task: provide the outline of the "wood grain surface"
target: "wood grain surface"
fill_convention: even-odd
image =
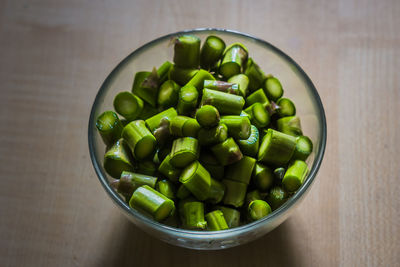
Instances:
[[[208,0],[140,1],[93,1],[9,0],[0,3],[0,266],[339,266],[400,266],[400,119],[400,1],[331,0],[327,1],[212,1]],[[295,214],[274,231],[252,243],[228,250],[205,252],[174,247],[149,236],[133,225],[116,209],[100,185],[90,162],[87,141],[87,126],[90,109],[98,89],[106,76],[117,63],[137,47],[155,38],[168,33],[198,27],[222,27],[249,33],[271,42],[291,56],[304,68],[318,89],[325,108],[328,125],[328,139],[325,159],[312,190]]]

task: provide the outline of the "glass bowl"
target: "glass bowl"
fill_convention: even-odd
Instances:
[[[97,94],[90,115],[88,131],[88,137],[90,154],[93,165],[100,182],[108,195],[127,218],[140,228],[159,239],[174,245],[192,249],[211,250],[228,248],[246,243],[264,235],[278,226],[294,211],[311,187],[321,164],[325,148],[327,131],[324,110],[319,96],[316,89],[310,79],[296,62],[280,50],[267,42],[247,34],[225,29],[214,29],[208,28],[190,30],[169,34],[154,40],[138,48],[119,63],[106,79]],[[174,228],[152,220],[129,207],[122,198],[109,184],[110,177],[103,168],[103,159],[105,151],[105,147],[96,129],[95,122],[99,114],[106,110],[112,109],[113,98],[118,92],[131,89],[134,75],[137,71],[150,70],[155,66],[159,66],[166,60],[172,61],[173,55],[173,49],[170,39],[183,34],[193,34],[199,37],[204,41],[207,36],[211,34],[217,35],[223,39],[227,45],[234,42],[241,42],[248,48],[250,55],[260,66],[265,73],[270,73],[279,78],[285,91],[283,95],[295,101],[297,112],[301,119],[304,134],[310,137],[314,145],[314,151],[307,160],[310,170],[308,177],[299,190],[284,204],[269,215],[259,220],[239,227],[221,231],[196,231]]]

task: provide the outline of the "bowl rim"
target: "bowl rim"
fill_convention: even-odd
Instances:
[[[104,189],[112,200],[127,213],[148,225],[160,231],[167,231],[176,234],[194,238],[207,237],[219,238],[228,236],[234,234],[238,234],[252,230],[274,220],[287,212],[307,192],[314,181],[321,164],[325,152],[327,136],[327,129],[325,113],[320,97],[314,85],[311,80],[301,67],[289,56],[281,50],[268,42],[252,35],[238,31],[222,28],[195,28],[171,33],[157,38],[144,44],[132,52],[121,61],[117,65],[110,73],[104,81],[96,95],[94,102],[91,109],[88,128],[88,141],[90,157],[97,176]],[[233,228],[219,231],[200,231],[190,230],[172,227],[155,221],[148,217],[132,209],[124,202],[116,191],[114,191],[108,183],[106,176],[101,167],[101,163],[96,160],[95,149],[95,145],[92,137],[95,133],[94,127],[96,119],[95,116],[95,111],[100,101],[102,95],[115,75],[129,60],[137,54],[156,43],[166,39],[184,34],[194,34],[203,32],[222,32],[249,38],[268,47],[295,67],[300,76],[307,85],[315,100],[315,103],[320,112],[320,116],[317,117],[321,124],[320,133],[321,138],[318,149],[319,153],[315,155],[314,163],[304,184],[280,207],[267,216],[259,220]]]

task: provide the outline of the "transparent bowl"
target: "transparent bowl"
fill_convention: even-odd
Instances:
[[[89,122],[88,137],[90,154],[93,165],[100,182],[109,196],[120,210],[138,227],[159,239],[171,244],[192,249],[210,250],[221,249],[237,246],[251,241],[264,235],[278,226],[294,211],[311,187],[318,171],[324,154],[327,132],[324,110],[319,96],[316,89],[310,79],[294,60],[277,48],[267,42],[246,34],[234,31],[222,29],[208,29],[190,30],[169,34],[154,40],[137,49],[120,62],[105,80],[96,96],[91,112]],[[250,55],[260,66],[265,73],[270,73],[281,80],[284,90],[284,95],[294,100],[297,108],[297,113],[301,119],[304,134],[310,137],[314,145],[314,151],[307,160],[310,170],[308,177],[301,187],[286,203],[266,217],[257,221],[236,228],[220,231],[193,231],[171,227],[152,220],[129,207],[122,198],[109,184],[110,177],[103,168],[103,158],[105,151],[105,147],[95,127],[96,118],[104,111],[111,109],[114,96],[120,91],[131,89],[134,75],[137,71],[151,70],[154,66],[158,66],[167,60],[172,61],[173,51],[170,39],[183,34],[194,34],[204,40],[210,34],[218,35],[228,44],[235,42],[241,42],[248,48]]]

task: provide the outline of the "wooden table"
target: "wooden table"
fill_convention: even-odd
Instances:
[[[400,2],[351,0],[331,1],[152,1],[80,1],[26,1],[0,1],[0,182],[0,266],[207,266],[398,266],[400,259],[400,74]],[[200,252],[171,246],[147,235],[133,225],[115,208],[98,182],[89,158],[87,139],[87,126],[90,109],[96,93],[107,74],[126,55],[144,43],[167,33],[198,27],[217,27],[234,29],[252,34],[273,43],[294,58],[307,72],[318,89],[326,110],[329,132],[325,159],[312,190],[295,214],[273,232],[250,244],[222,251]]]

